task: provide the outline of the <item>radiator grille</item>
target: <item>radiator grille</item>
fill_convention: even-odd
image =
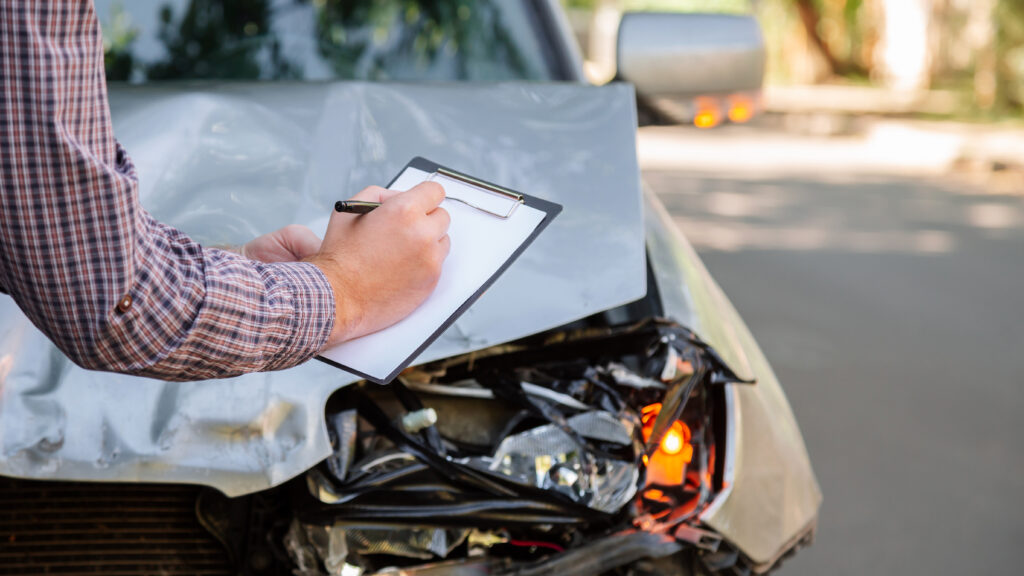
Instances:
[[[195,504],[199,489],[195,487],[168,485],[116,484],[29,481],[0,478],[0,575],[58,574],[67,576],[104,574],[109,576],[148,575],[189,575],[208,576],[232,574],[225,552],[218,542],[205,531],[196,518]]]

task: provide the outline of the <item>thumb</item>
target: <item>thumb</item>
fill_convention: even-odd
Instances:
[[[293,255],[297,260],[301,260],[315,254],[319,251],[322,241],[314,232],[305,226],[295,225],[290,225],[278,231],[280,240],[285,249]]]

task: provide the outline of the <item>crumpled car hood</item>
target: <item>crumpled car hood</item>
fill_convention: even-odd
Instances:
[[[644,230],[635,146],[635,102],[631,86],[588,87],[568,84],[430,85],[335,83],[331,84],[240,84],[112,89],[110,98],[116,133],[139,169],[141,203],[158,218],[180,228],[207,245],[236,244],[290,223],[304,223],[322,234],[334,202],[368,185],[386,183],[413,156],[420,155],[468,173],[565,205],[563,214],[461,319],[418,358],[422,362],[468,352],[539,332],[642,297],[646,292]],[[187,482],[214,486],[229,495],[240,495],[283,483],[330,455],[322,407],[331,392],[357,378],[315,360],[290,370],[215,381],[176,383],[87,371],[75,366],[23,316],[11,298],[0,295],[0,474],[37,478]]]

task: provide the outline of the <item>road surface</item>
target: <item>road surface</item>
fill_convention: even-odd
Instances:
[[[658,128],[641,131],[641,158],[646,180],[659,195],[753,331],[784,385],[802,430],[824,494],[817,543],[784,565],[782,575],[988,574],[1021,573],[1024,532],[1024,197],[947,175],[919,158],[905,171],[893,157],[875,168],[865,159],[864,142],[845,142],[856,160],[843,170],[843,145],[786,136],[780,146],[750,130],[725,131],[709,137],[692,129]],[[722,170],[762,147],[770,154],[787,149],[786,162],[757,164],[753,169]]]

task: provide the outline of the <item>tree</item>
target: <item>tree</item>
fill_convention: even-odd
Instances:
[[[865,75],[866,71],[851,60],[841,60],[837,58],[829,45],[822,36],[820,31],[822,18],[820,11],[814,0],[794,0],[800,19],[809,38],[825,61],[829,69],[833,75],[845,76],[854,74],[859,75]]]

